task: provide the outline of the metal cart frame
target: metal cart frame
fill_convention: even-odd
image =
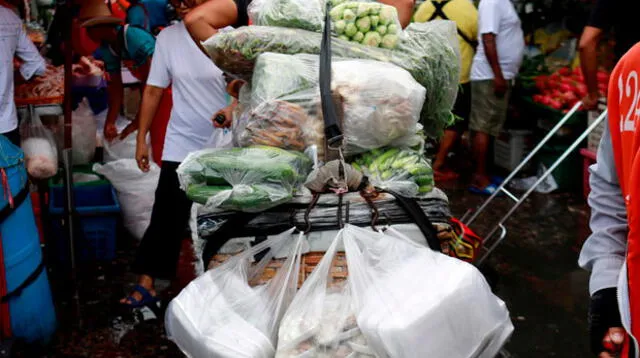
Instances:
[[[531,194],[585,139],[597,126],[604,121],[607,116],[607,110],[600,114],[597,118],[538,179],[520,198],[505,188],[511,181],[531,160],[539,151],[551,138],[582,106],[582,102],[578,102],[566,114],[549,132],[541,141],[525,158],[507,177],[500,185],[494,193],[488,198],[475,210],[471,209],[461,218],[461,222],[470,227],[473,223],[484,211],[498,195],[503,194],[515,203],[509,210],[491,229],[484,239],[484,241],[479,258],[473,263],[477,266],[481,266],[492,252],[504,241],[507,235],[507,230],[505,223]]]

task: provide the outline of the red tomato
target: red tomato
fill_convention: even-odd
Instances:
[[[583,83],[580,83],[576,84],[576,94],[581,98],[586,96],[588,91],[587,86]]]
[[[567,76],[571,74],[571,70],[567,67],[563,67],[558,70],[558,73],[563,76]]]
[[[580,67],[577,67],[573,69],[573,74],[576,75],[582,76],[582,71]]]
[[[550,100],[548,105],[553,108],[555,109],[559,109],[562,108],[563,104],[560,101],[552,99],[553,100]]]
[[[597,74],[597,79],[599,83],[608,83],[609,79],[609,75],[606,72],[602,71],[598,71]]]
[[[552,100],[552,98],[548,95],[542,95],[540,98],[540,103],[545,105],[549,105],[549,104]]]
[[[572,92],[573,90],[573,89],[572,85],[566,83],[562,83],[559,87],[559,91],[567,93],[568,92]]]

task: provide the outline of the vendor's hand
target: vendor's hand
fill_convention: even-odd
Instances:
[[[504,97],[508,89],[508,82],[502,77],[497,77],[495,78],[494,79],[494,93],[497,97],[501,98]]]
[[[115,123],[112,123],[106,122],[104,128],[104,138],[108,141],[110,142],[115,139],[118,135],[117,127],[116,127]]]
[[[615,357],[621,352],[626,334],[621,323],[620,314],[618,309],[616,288],[608,288],[595,292],[590,300],[588,320],[591,346],[592,352],[600,358],[611,358]]]
[[[590,93],[582,99],[582,104],[584,109],[587,110],[592,110],[596,109],[598,104],[599,98],[600,97],[598,93]]]
[[[136,144],[136,160],[139,167],[141,171],[146,172],[150,171],[149,153],[149,149],[145,138],[141,138],[138,136]]]
[[[228,106],[215,113],[212,119],[213,126],[217,128],[228,128],[232,125],[233,111],[234,106]]]
[[[124,140],[127,136],[134,132],[138,129],[138,122],[136,121],[132,121],[131,123],[127,125],[124,130],[120,133],[119,138],[120,140]]]

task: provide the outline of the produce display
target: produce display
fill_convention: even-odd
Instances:
[[[375,48],[335,38],[332,41],[332,53],[338,58],[365,59],[392,63],[408,71],[426,90],[426,99],[422,109],[421,118],[425,134],[437,138],[452,121],[451,109],[457,94],[460,69],[456,28],[454,22],[439,21],[423,23],[413,23],[406,28],[395,49]],[[304,30],[272,27],[251,26],[215,35],[203,44],[217,66],[226,72],[250,81],[256,60],[260,54],[267,52],[290,54],[304,53],[309,54],[320,54],[321,34]]]
[[[434,181],[432,168],[422,154],[413,150],[394,148],[387,148],[389,149],[376,150],[363,154],[351,164],[355,169],[363,171],[368,177],[372,184],[379,188],[391,190],[404,196],[411,197],[428,193],[432,191],[434,186]]]
[[[312,165],[311,159],[301,153],[263,146],[246,148],[216,149],[208,149],[192,153],[186,158],[177,170],[182,187],[190,199],[211,208],[217,208],[250,212],[259,212],[290,200],[297,186],[306,179]]]
[[[383,4],[372,2],[362,2],[348,1],[340,4],[332,8],[330,15],[333,21],[333,30],[341,39],[358,43],[368,46],[390,49],[395,48],[398,42],[398,37],[402,29],[398,17],[397,11],[395,7]]]
[[[425,89],[404,70],[392,64],[368,60],[355,60],[336,58],[333,62],[332,88],[341,108],[345,155],[355,154],[390,145],[419,145],[422,139],[417,135],[420,113],[425,97]],[[270,103],[285,101],[306,112],[312,123],[320,123],[317,127],[307,127],[314,138],[323,137],[322,117],[318,74],[319,56],[302,54],[298,55],[287,55],[267,53],[259,57],[254,74],[251,101],[256,109],[252,112],[260,112],[259,108],[263,106],[274,107]],[[279,127],[274,127],[271,133],[282,132]],[[379,83],[385,84],[382,88]]]
[[[540,75],[534,78],[536,88],[540,93],[533,95],[532,98],[534,102],[566,113],[570,109],[579,101],[587,95],[587,88],[584,82],[584,77],[579,67],[572,70],[567,66],[550,75]],[[610,74],[600,69],[597,74],[598,82],[598,88],[601,96],[606,97],[609,78]]]

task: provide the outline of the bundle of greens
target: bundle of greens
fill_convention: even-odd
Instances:
[[[433,172],[428,162],[420,152],[407,149],[391,148],[374,150],[362,155],[351,164],[355,169],[360,170],[368,176],[372,184],[378,188],[391,190],[406,197],[410,197],[419,196],[431,192],[434,186]]]
[[[397,10],[392,6],[377,3],[349,1],[340,4],[336,6],[330,11],[330,15],[333,21],[333,31],[343,40],[359,43],[363,45],[374,47],[380,47],[388,49],[392,49],[396,47],[398,40],[398,35],[402,30],[398,17]]]
[[[457,94],[460,66],[456,28],[454,23],[449,21],[434,21],[425,23],[413,23],[405,29],[403,36],[399,39],[395,49],[376,48],[342,40],[338,38],[332,39],[332,51],[335,57],[375,60],[383,62],[390,62],[408,71],[426,90],[426,100],[422,110],[421,119],[426,134],[437,138],[452,121],[451,111]],[[251,26],[224,33],[220,33],[207,40],[203,45],[217,66],[227,73],[247,80],[251,79],[256,59],[261,53],[270,52],[286,54],[296,54],[301,53],[320,54],[321,34],[303,30],[271,27]]]
[[[248,148],[214,149],[209,149],[191,153],[183,162],[177,170],[181,182],[181,186],[191,200],[211,208],[217,208],[249,212],[259,212],[278,205],[291,199],[295,188],[305,180],[312,167],[312,161],[303,154],[265,146],[257,146]]]
[[[253,0],[248,8],[248,13],[253,25],[295,28],[318,32],[322,30],[325,0]]]

